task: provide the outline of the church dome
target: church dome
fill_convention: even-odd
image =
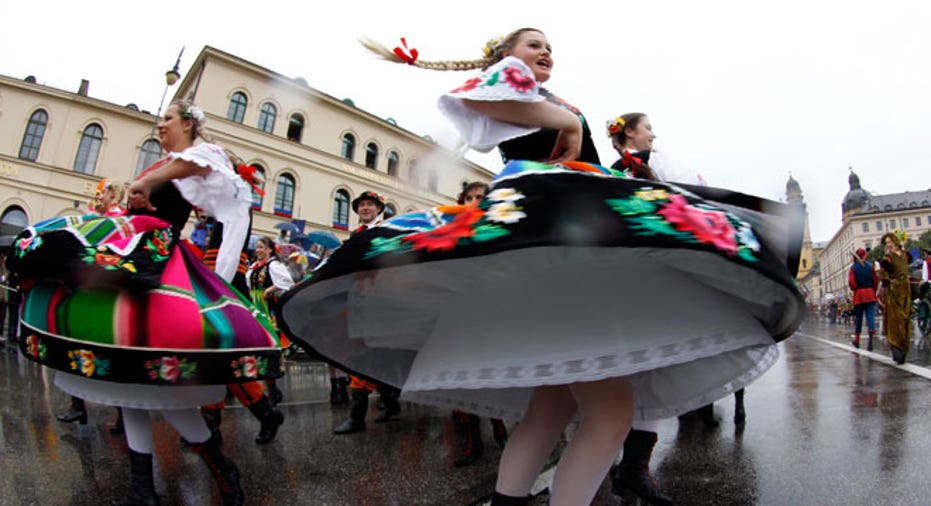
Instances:
[[[858,176],[851,170],[848,180],[850,189],[843,199],[842,208],[843,213],[856,212],[865,206],[869,200],[870,194],[860,186],[860,181]]]

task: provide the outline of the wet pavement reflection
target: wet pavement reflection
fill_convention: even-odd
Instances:
[[[931,411],[930,348],[917,339],[905,366],[893,366],[884,341],[877,341],[874,354],[849,348],[849,327],[812,321],[780,346],[782,356],[772,370],[746,390],[746,424],[733,423],[734,398],[723,399],[714,405],[719,425],[711,429],[698,420],[663,420],[651,468],[662,491],[680,504],[696,505],[869,504],[929,504],[925,467],[931,448],[927,419]],[[458,440],[449,412],[405,403],[400,418],[386,424],[370,423],[378,409],[370,409],[367,432],[335,437],[331,429],[348,415],[348,407],[331,407],[328,401],[329,381],[325,365],[303,359],[287,362],[287,375],[278,382],[286,398],[280,406],[287,418],[275,441],[262,447],[252,442],[260,426],[247,410],[233,405],[223,415],[224,452],[239,464],[249,504],[368,505],[479,505],[493,489],[499,452],[484,422],[485,455],[476,466],[454,469]],[[106,504],[128,492],[128,461],[123,438],[108,433],[116,413],[109,407],[89,404],[89,424],[60,424],[53,415],[67,410],[69,397],[52,385],[54,373],[6,350],[0,353],[0,504],[75,505]],[[198,457],[189,451],[169,426],[159,419],[154,422],[156,453],[156,487],[164,504],[221,504],[208,472]],[[594,502],[603,505],[636,504],[635,498],[612,496],[607,481]],[[545,492],[532,503],[547,504]]]

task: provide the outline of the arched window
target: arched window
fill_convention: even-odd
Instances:
[[[264,190],[265,186],[266,186],[265,181],[266,170],[259,164],[251,164],[256,170],[256,174],[261,182],[257,186]],[[263,200],[263,196],[257,192],[252,188],[252,203],[251,207],[255,210],[261,210]]]
[[[438,185],[438,175],[435,169],[428,171],[428,188],[433,191],[437,191]]]
[[[388,154],[388,159],[387,174],[390,176],[398,176],[399,157],[396,151],[390,151]]]
[[[5,209],[0,219],[0,224],[4,224],[2,233],[7,234],[7,229],[11,229],[9,233],[17,233],[22,229],[29,225],[28,217],[24,210],[20,206],[13,205]]]
[[[274,207],[274,213],[280,216],[291,217],[293,213],[293,206],[295,187],[295,180],[290,174],[283,174],[278,177]]]
[[[300,142],[302,138],[302,135],[305,123],[302,115],[294,112],[289,119],[289,125],[287,135],[288,140],[296,142]]]
[[[267,102],[261,105],[258,126],[259,129],[267,133],[273,133],[274,125],[277,113],[276,107],[271,102]]]
[[[347,134],[344,135],[342,143],[342,158],[349,161],[353,161],[354,156],[355,142],[355,137],[351,134]]]
[[[338,189],[334,197],[334,202],[332,223],[332,227],[344,230],[348,230],[349,226],[349,218],[350,202],[349,193],[343,189]]]
[[[371,169],[376,169],[377,164],[378,150],[378,146],[374,143],[368,143],[366,147],[366,151],[365,166]]]
[[[86,127],[82,135],[74,164],[74,171],[87,174],[93,174],[96,164],[103,138],[103,130],[98,124],[94,123]]]
[[[230,102],[227,115],[227,119],[241,124],[243,121],[247,104],[247,99],[245,94],[241,92],[235,92],[232,96]]]
[[[37,159],[39,150],[42,142],[48,121],[48,115],[44,110],[40,109],[31,114],[22,142],[19,157],[26,160],[34,161]]]
[[[159,141],[155,139],[148,139],[141,145],[140,153],[135,171],[135,175],[140,174],[145,169],[149,167],[161,158],[162,150]]]
[[[384,219],[386,220],[398,214],[395,205],[391,203],[387,203],[385,207],[383,214]]]

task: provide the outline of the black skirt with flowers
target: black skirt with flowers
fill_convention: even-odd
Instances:
[[[636,417],[653,420],[677,414],[715,400],[749,384],[767,370],[779,355],[774,344],[792,334],[803,319],[805,304],[793,278],[801,239],[801,222],[788,206],[729,191],[704,187],[688,187],[629,178],[611,169],[579,162],[557,165],[523,161],[510,163],[493,182],[490,191],[478,207],[449,206],[398,216],[352,237],[303,283],[283,297],[278,320],[286,334],[305,342],[329,360],[353,372],[402,388],[408,400],[515,419],[524,410],[532,387],[628,376],[638,393]]]

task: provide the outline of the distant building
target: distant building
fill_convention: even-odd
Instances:
[[[329,230],[344,238],[355,225],[349,202],[363,191],[373,190],[385,197],[388,214],[453,203],[465,182],[490,180],[494,174],[421,136],[356,107],[350,99],[340,100],[308,86],[304,79],[287,77],[211,47],[204,47],[176,90],[175,98],[192,98],[207,114],[206,134],[253,166],[265,177],[265,197],[253,193],[254,232],[275,236],[275,224],[293,219],[306,220],[307,230]],[[154,133],[155,116],[131,104],[121,106],[88,96],[89,83],[83,80],[77,93],[40,85],[32,75],[23,80],[0,75],[0,154],[0,233],[9,235],[28,223],[56,216],[84,214],[96,183],[104,177],[126,182],[162,156],[160,143]]]
[[[821,298],[848,293],[847,276],[856,249],[863,248],[868,251],[873,247],[879,245],[882,235],[893,230],[904,231],[916,238],[931,228],[931,189],[881,195],[876,195],[862,188],[859,177],[851,170],[848,180],[850,188],[842,203],[842,226],[828,242],[818,256],[818,262],[823,292]]]

